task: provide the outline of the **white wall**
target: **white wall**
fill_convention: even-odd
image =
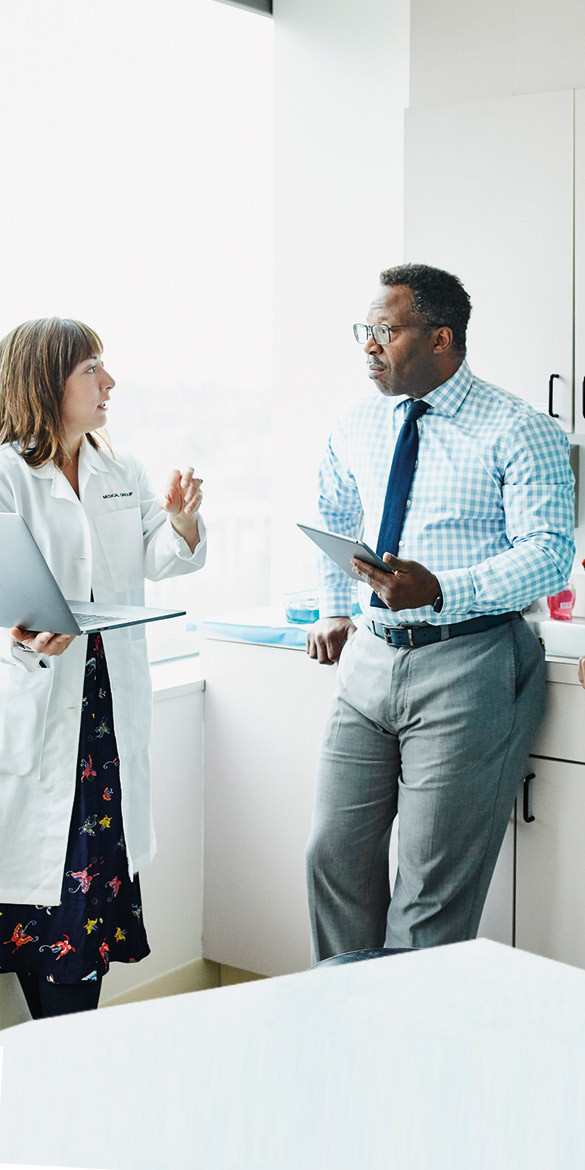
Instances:
[[[582,87],[585,87],[585,6],[582,0],[411,0],[410,106]]]
[[[317,465],[337,410],[361,392],[372,392],[365,374],[363,355],[350,334],[353,322],[362,319],[378,283],[379,270],[402,260],[403,110],[407,103],[409,0],[274,0],[275,32],[276,153],[275,320],[272,592],[277,599],[284,589],[301,588],[314,582],[313,555],[310,544],[295,528],[296,521],[313,517]]]
[[[467,101],[518,94],[585,88],[585,4],[581,0],[466,0],[411,0],[410,84],[410,106],[420,106]],[[585,433],[569,437],[581,450],[579,523],[576,530],[577,564],[585,555]],[[465,174],[465,158],[453,159],[454,177]],[[583,373],[577,371],[579,384]],[[473,287],[469,291],[473,301]]]

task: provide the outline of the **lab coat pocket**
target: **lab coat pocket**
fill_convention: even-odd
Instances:
[[[95,516],[95,526],[113,583],[115,592],[120,593],[144,584],[144,552],[141,511],[139,507],[117,509],[108,513]]]
[[[40,779],[47,716],[54,677],[54,670],[39,668],[36,672],[26,673],[15,667],[1,668],[0,687],[0,774],[16,776],[29,779]]]

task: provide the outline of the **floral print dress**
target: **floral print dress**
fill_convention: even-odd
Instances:
[[[52,982],[63,984],[77,983],[104,975],[113,961],[136,963],[150,953],[143,921],[139,878],[129,879],[122,819],[121,794],[110,685],[101,634],[88,635],[88,639],[75,796],[70,826],[60,906],[0,904],[0,972],[43,975]]]

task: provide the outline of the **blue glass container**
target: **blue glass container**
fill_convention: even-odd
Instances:
[[[294,593],[284,595],[283,599],[286,617],[289,622],[306,623],[311,623],[315,621],[319,618],[319,599],[316,591],[301,591]]]

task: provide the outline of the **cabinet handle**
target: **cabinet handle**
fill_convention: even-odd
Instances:
[[[561,377],[557,374],[551,374],[549,378],[549,387],[548,392],[549,396],[548,401],[548,412],[550,416],[554,418],[558,418],[559,414],[553,411],[553,407],[554,379]]]
[[[535,778],[535,773],[530,773],[525,777],[523,787],[523,819],[527,824],[536,820],[535,815],[530,813],[529,806],[529,789],[530,781]]]

